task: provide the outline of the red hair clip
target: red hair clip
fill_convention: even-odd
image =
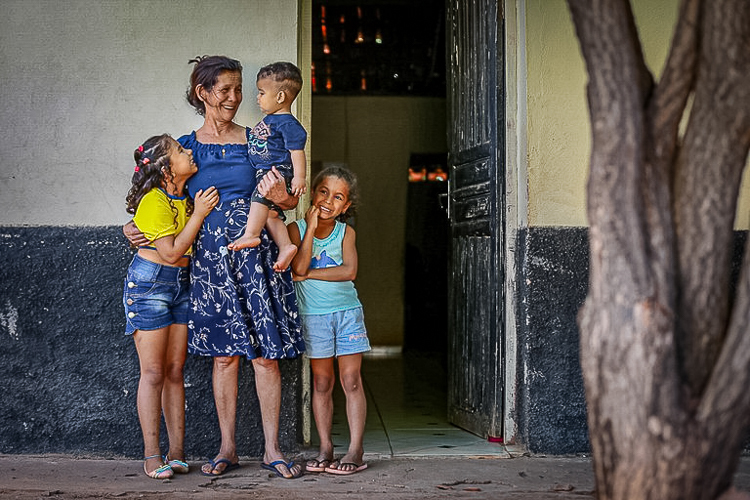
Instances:
[[[148,165],[146,164],[150,163],[150,159],[149,158],[145,158],[145,160],[144,158],[142,162],[143,164],[144,165]]]
[[[134,172],[139,172],[140,169],[138,165],[136,165],[134,169],[136,171]]]
[[[141,144],[138,148],[139,153],[140,152],[143,152],[144,150],[144,149],[142,145]]]

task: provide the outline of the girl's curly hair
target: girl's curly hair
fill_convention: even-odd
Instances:
[[[355,174],[345,167],[337,165],[331,165],[320,171],[315,177],[312,183],[311,192],[315,191],[322,180],[328,177],[336,177],[347,183],[348,187],[348,200],[351,204],[346,211],[341,213],[337,218],[340,222],[345,222],[349,219],[355,217],[357,209],[360,203],[360,196],[357,178]]]
[[[168,133],[156,136],[152,136],[134,151],[135,169],[132,179],[132,184],[126,198],[126,211],[134,215],[142,199],[152,189],[162,187],[163,183],[168,185],[173,182],[174,177],[170,167],[170,154],[175,141]],[[175,217],[176,224],[178,211],[169,198],[169,202]],[[188,216],[192,213],[192,203],[188,199]]]

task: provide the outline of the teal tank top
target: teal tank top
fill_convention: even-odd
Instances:
[[[337,282],[308,279],[300,282],[295,282],[299,312],[306,315],[321,315],[361,307],[353,281],[343,281]],[[343,262],[343,241],[346,230],[346,224],[336,220],[336,224],[330,235],[322,240],[313,237],[313,245],[310,269],[340,266]],[[299,229],[301,239],[303,238],[307,228],[306,221],[302,219],[295,222]]]

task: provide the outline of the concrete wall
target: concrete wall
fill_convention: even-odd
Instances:
[[[584,64],[566,2],[562,0],[519,0],[519,4],[525,4],[526,56],[527,117],[528,219],[530,226],[586,226],[585,201],[585,187],[591,143],[585,85],[587,80]],[[679,2],[675,0],[654,1],[646,0],[633,0],[632,4],[647,65],[658,80],[668,53]],[[743,182],[735,227],[740,230],[750,228],[750,182],[746,177]]]
[[[142,456],[142,447],[136,413],[137,359],[132,340],[123,335],[122,280],[132,252],[127,248],[119,226],[128,220],[124,201],[132,173],[134,148],[150,135],[168,132],[178,137],[203,123],[183,99],[191,69],[187,59],[204,54],[223,54],[242,60],[245,72],[245,100],[236,121],[250,126],[261,117],[255,101],[254,78],[259,66],[275,60],[298,60],[298,0],[278,0],[270,10],[264,0],[229,0],[215,5],[193,0],[65,0],[5,0],[0,18],[1,92],[0,181],[0,390],[0,453],[78,452],[101,455]],[[189,357],[186,369],[188,457],[214,457],[219,442],[207,360]],[[263,442],[252,367],[243,364],[238,429],[239,454],[259,457]],[[284,385],[281,438],[284,449],[295,449],[300,440],[301,361],[282,362]]]
[[[411,153],[438,153],[446,151],[445,123],[445,99],[401,97],[346,97],[314,96],[313,101],[312,150],[313,162],[345,162],[359,177],[361,192],[361,205],[354,225],[357,231],[357,242],[359,269],[356,285],[365,310],[368,332],[372,345],[397,346],[403,345],[405,232],[407,189],[407,171]]]
[[[585,192],[591,143],[586,94],[586,71],[565,0],[518,0],[508,12],[518,16],[509,19],[510,31],[521,37],[521,49],[511,54],[513,69],[519,80],[510,83],[522,89],[517,103],[511,95],[508,116],[514,117],[521,128],[517,133],[510,125],[511,137],[520,137],[520,142],[515,147],[522,153],[510,166],[513,176],[522,180],[517,198],[520,213],[517,239],[511,247],[515,252],[517,271],[516,281],[517,311],[515,338],[517,369],[513,419],[518,425],[517,439],[533,452],[555,454],[588,452],[589,446],[586,423],[586,409],[578,350],[579,334],[575,317],[588,291],[588,240]],[[678,0],[633,0],[632,4],[647,64],[658,79],[668,51],[678,7]],[[750,184],[745,176],[735,222],[737,228],[734,260],[735,275],[740,263],[750,217]],[[512,38],[508,46],[515,48]]]
[[[0,387],[0,453],[75,452],[104,455],[141,456],[140,434],[134,404],[139,369],[132,341],[122,334],[121,283],[130,255],[119,228],[128,218],[123,206],[132,171],[132,150],[149,135],[165,132],[181,135],[202,123],[183,99],[191,69],[186,60],[200,54],[224,54],[240,59],[245,67],[245,101],[236,120],[251,125],[261,117],[254,100],[253,77],[261,64],[280,59],[296,61],[306,27],[298,24],[298,8],[310,5],[296,0],[278,0],[270,10],[264,0],[231,0],[215,5],[195,0],[4,0],[0,26],[2,134],[0,138]],[[517,328],[510,331],[517,349],[516,415],[519,440],[538,453],[587,452],[585,405],[578,361],[576,314],[586,292],[588,258],[585,207],[585,186],[590,138],[585,98],[585,71],[564,0],[518,0],[520,109],[518,155],[508,167],[520,181],[512,209],[518,211],[515,288],[507,291],[518,302]],[[373,345],[403,344],[403,285],[406,172],[410,153],[445,151],[445,105],[443,99],[320,97],[312,99],[311,159],[348,163],[363,182],[363,206],[357,222],[360,271],[357,285],[365,307]],[[190,457],[212,457],[218,444],[207,360],[189,357],[187,367],[187,452]],[[648,65],[659,74],[668,46],[678,1],[633,0]],[[259,456],[263,445],[251,367],[243,365],[237,444],[242,455]],[[285,386],[281,429],[283,446],[290,450],[300,441],[301,362],[282,363]],[[745,180],[735,228],[747,230],[750,220],[750,187]],[[302,96],[297,114],[310,123],[310,97]],[[515,108],[507,116],[518,118]]]
[[[245,102],[237,116],[238,123],[253,125],[261,116],[255,101],[254,76],[261,65],[274,60],[297,60],[297,0],[280,0],[271,10],[263,0],[231,0],[212,7],[203,1],[183,0],[140,1],[48,0],[3,1],[0,37],[3,65],[0,82],[8,90],[0,95],[4,121],[0,147],[3,154],[0,182],[0,225],[107,225],[127,221],[123,206],[132,171],[132,150],[150,135],[166,132],[179,136],[203,123],[183,99],[192,67],[186,61],[200,54],[224,54],[238,59],[244,64]]]

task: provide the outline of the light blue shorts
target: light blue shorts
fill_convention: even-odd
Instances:
[[[302,330],[306,346],[306,353],[309,358],[318,359],[362,353],[371,350],[365,326],[362,306],[352,309],[321,315],[301,315]]]

